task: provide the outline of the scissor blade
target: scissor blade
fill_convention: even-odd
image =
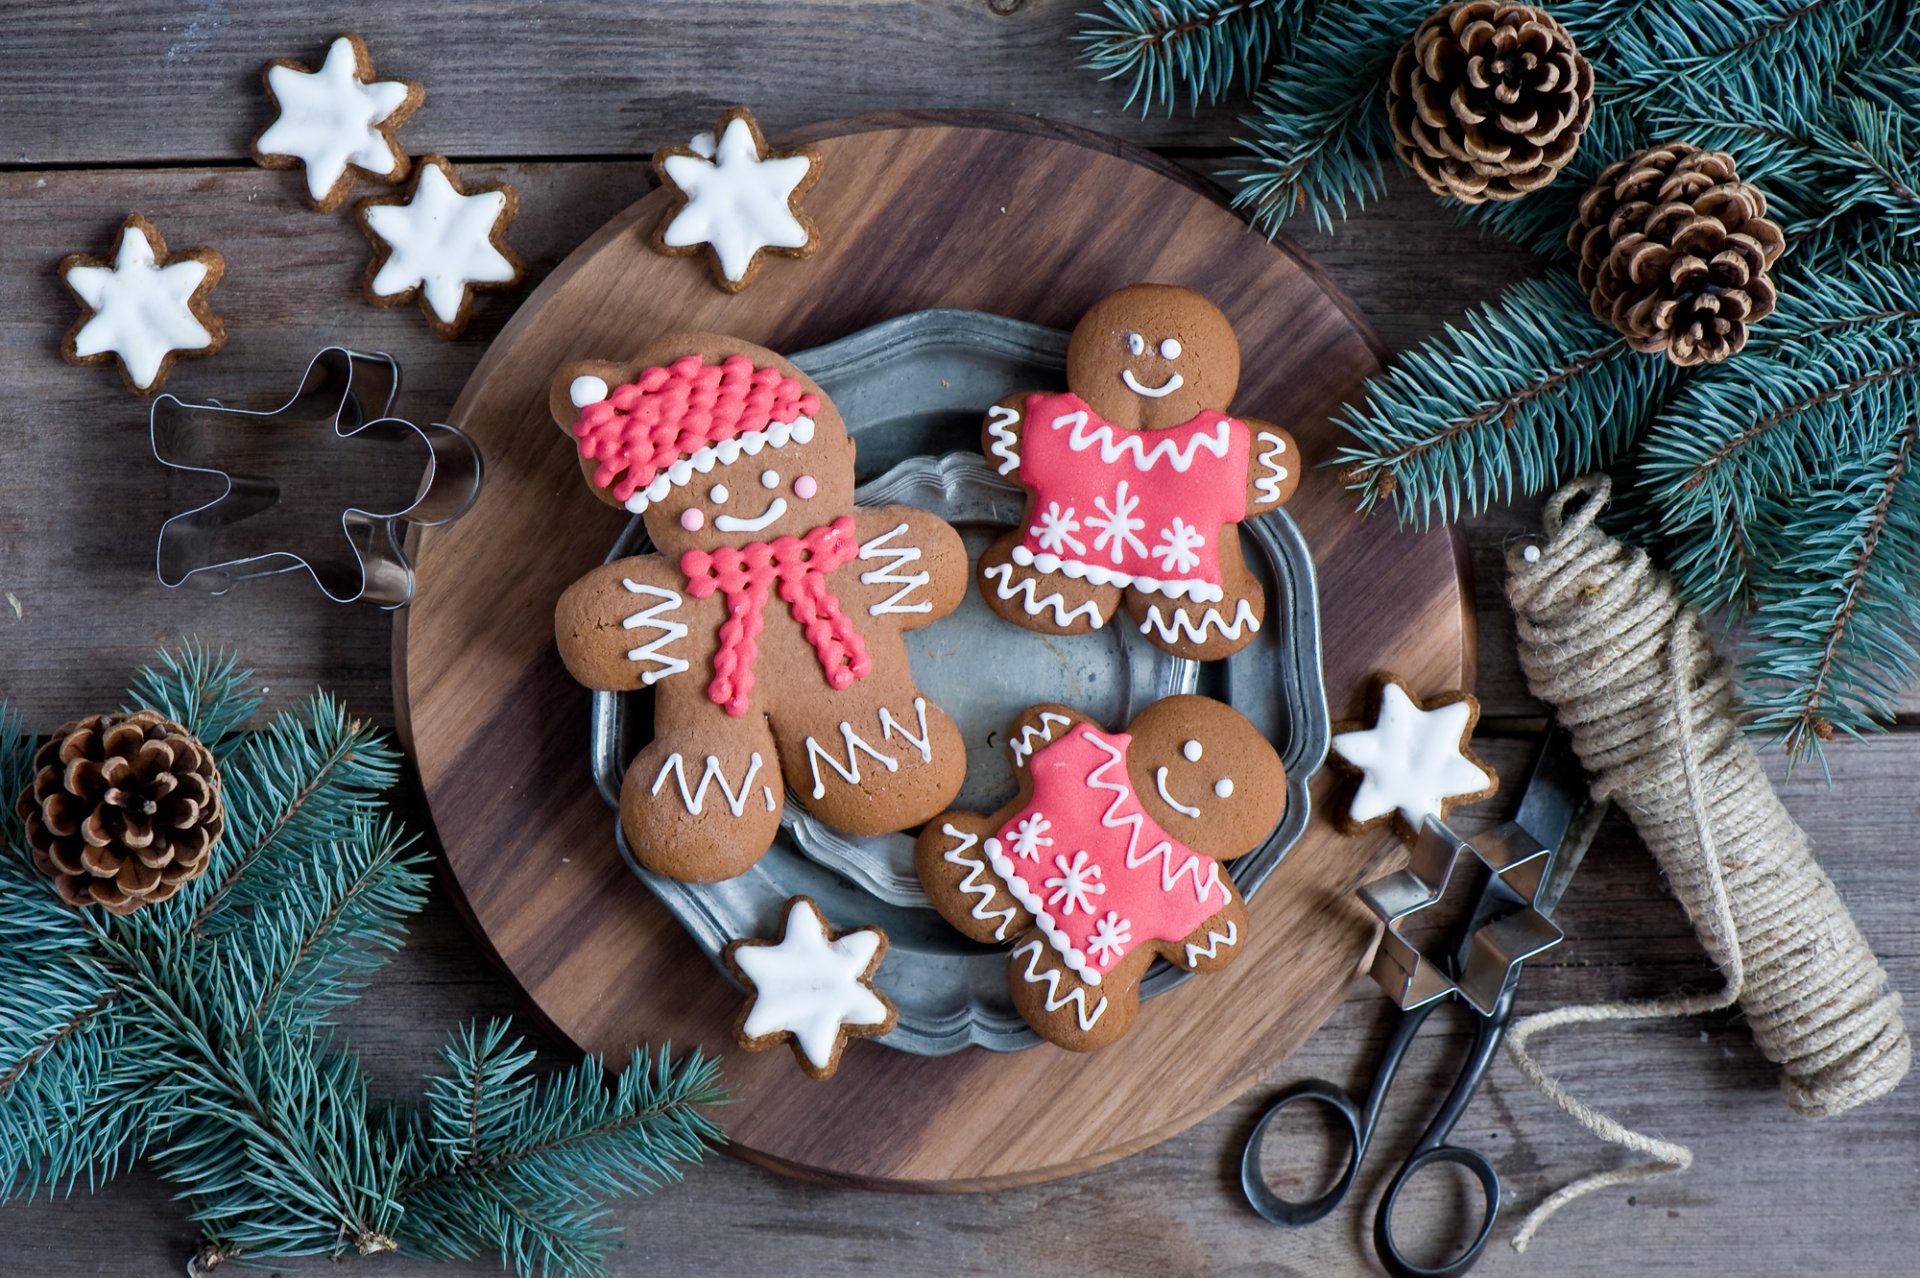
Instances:
[[[1550,724],[1535,759],[1514,820],[1543,846],[1553,850],[1560,847],[1580,809],[1590,803],[1588,779],[1574,749],[1570,732],[1555,719]]]
[[[1588,799],[1577,808],[1554,853],[1549,868],[1536,897],[1535,907],[1541,914],[1552,917],[1592,843],[1609,805],[1605,802]]]

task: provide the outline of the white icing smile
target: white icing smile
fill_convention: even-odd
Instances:
[[[760,516],[750,519],[739,518],[731,515],[722,514],[715,517],[714,525],[719,531],[729,533],[762,531],[784,516],[788,508],[784,497],[775,497]]]
[[[1173,810],[1191,818],[1199,818],[1200,808],[1182,803],[1171,795],[1166,786],[1169,768],[1162,766],[1157,769],[1155,776],[1156,790],[1160,798]]]
[[[1157,399],[1172,393],[1183,385],[1183,377],[1177,372],[1173,373],[1166,382],[1157,387],[1148,387],[1136,379],[1131,369],[1123,369],[1122,379],[1127,388],[1135,393],[1145,397]]]

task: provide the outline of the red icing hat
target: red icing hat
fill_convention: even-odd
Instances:
[[[819,408],[819,397],[776,368],[756,368],[748,357],[739,353],[712,364],[698,354],[687,354],[666,365],[647,368],[636,381],[616,387],[602,399],[584,406],[573,428],[581,457],[598,462],[592,479],[637,514],[696,471],[702,473],[769,444],[778,446],[797,436],[804,442],[811,435],[782,429],[805,417],[809,422]],[[674,467],[684,459],[690,466]]]

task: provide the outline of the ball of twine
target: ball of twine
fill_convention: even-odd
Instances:
[[[1811,1118],[1835,1115],[1886,1094],[1908,1073],[1912,1050],[1898,995],[1814,856],[1807,836],[1786,811],[1735,717],[1731,671],[1715,654],[1698,617],[1645,555],[1604,534],[1593,523],[1611,493],[1604,476],[1589,476],[1561,488],[1546,505],[1546,541],[1509,552],[1508,595],[1517,617],[1521,662],[1532,691],[1568,725],[1597,797],[1610,798],[1630,816],[1727,984],[1719,992],[1561,1008],[1517,1020],[1505,1040],[1510,1057],[1545,1094],[1595,1135],[1648,1156],[1648,1163],[1575,1180],[1533,1209],[1512,1242],[1521,1251],[1548,1216],[1585,1192],[1686,1168],[1693,1159],[1686,1146],[1637,1133],[1571,1096],[1534,1061],[1526,1045],[1535,1034],[1569,1024],[1698,1014],[1738,1003],[1762,1052],[1782,1067],[1782,1087],[1791,1110]]]

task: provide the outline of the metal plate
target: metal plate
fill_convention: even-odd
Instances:
[[[956,720],[968,745],[968,772],[956,806],[993,811],[1016,790],[1003,746],[1006,726],[1018,709],[1047,699],[1070,704],[1117,729],[1161,696],[1197,691],[1232,703],[1275,743],[1288,773],[1289,801],[1283,821],[1266,843],[1228,866],[1243,893],[1252,900],[1305,828],[1309,810],[1307,782],[1325,757],[1329,728],[1320,664],[1317,600],[1309,549],[1283,511],[1243,524],[1248,560],[1267,590],[1268,612],[1257,640],[1228,660],[1203,665],[1163,654],[1125,624],[1071,639],[1033,634],[996,618],[973,589],[952,615],[906,637],[919,686]],[[857,443],[861,505],[910,504],[935,512],[958,527],[973,558],[1022,514],[1025,491],[999,477],[977,452],[985,409],[1011,390],[1061,384],[1067,334],[1003,317],[952,309],[911,313],[793,357],[833,398]],[[899,1023],[880,1043],[917,1054],[944,1054],[970,1045],[1013,1051],[1040,1041],[1011,1007],[1005,948],[978,946],[957,935],[928,905],[913,872],[910,834],[857,838],[832,830],[789,801],[774,846],[748,873],[718,884],[684,884],[639,869],[615,827],[624,859],[715,961],[729,940],[766,933],[789,895],[811,895],[838,927],[877,924],[891,940],[877,983],[899,1007]],[[594,694],[590,745],[595,784],[616,813],[624,769],[651,737],[652,696],[644,692]],[[651,545],[637,516],[612,548],[608,560],[649,552]],[[1191,975],[1157,962],[1141,984],[1149,999]]]

